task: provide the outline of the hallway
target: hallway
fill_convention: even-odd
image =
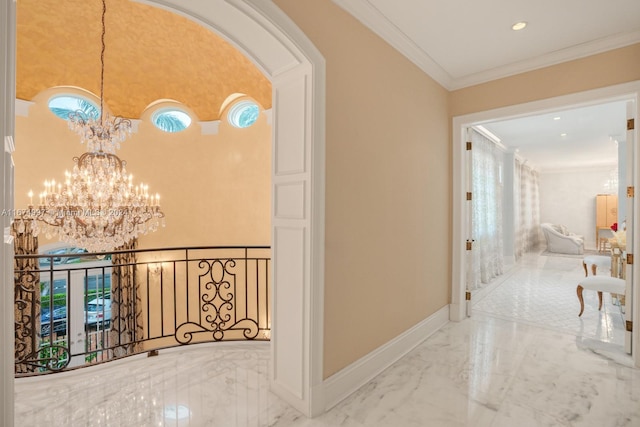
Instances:
[[[629,367],[630,359],[619,351],[615,306],[606,298],[602,315],[597,312],[597,297],[586,298],[585,314],[579,321],[573,279],[580,276],[580,259],[539,257],[524,263],[478,302],[473,317],[458,323],[449,323],[395,364],[341,403],[320,417],[308,420],[268,391],[269,343],[208,344],[162,351],[156,358],[136,357],[74,372],[40,378],[22,379],[16,382],[16,427],[60,426],[141,426],[238,427],[242,426],[377,427],[471,426],[475,427],[550,426],[640,426],[640,370]],[[491,302],[513,293],[516,285],[520,293],[534,297],[518,300],[521,319],[492,311]],[[556,317],[577,320],[553,329],[548,312],[535,313],[539,308],[561,310]],[[525,280],[540,273],[548,278],[543,287],[534,280]],[[561,287],[550,294],[548,287],[554,283]],[[538,295],[546,295],[543,301],[535,299]]]

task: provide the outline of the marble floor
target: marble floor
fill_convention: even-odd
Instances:
[[[640,369],[630,368],[630,360],[622,355],[611,357],[596,349],[620,347],[615,316],[617,307],[605,301],[606,312],[597,315],[596,298],[586,300],[585,314],[577,325],[569,321],[578,315],[575,296],[553,310],[568,311],[567,321],[556,328],[547,321],[548,312],[536,314],[535,309],[545,310],[564,293],[558,289],[551,299],[550,290],[543,292],[542,302],[537,302],[536,274],[544,276],[548,286],[556,278],[564,277],[568,283],[575,278],[570,264],[540,257],[511,271],[508,277],[476,301],[473,317],[458,323],[449,323],[384,372],[326,413],[316,419],[307,419],[268,391],[269,343],[207,344],[161,351],[159,356],[150,358],[140,356],[54,376],[18,379],[16,383],[16,427],[165,426],[213,427],[286,426],[330,427],[341,426],[365,427],[484,426],[490,427],[565,426],[640,426]],[[507,309],[489,302],[503,298],[500,292],[519,296],[514,283],[529,290],[530,297],[507,302]],[[509,303],[516,303],[518,310],[512,310]],[[566,281],[558,279],[559,288]]]
[[[478,292],[478,296],[473,298],[474,313],[484,313],[497,317],[561,331],[601,343],[600,348],[608,348],[614,352],[618,350],[623,354],[624,336],[624,315],[619,304],[615,305],[609,293],[603,293],[603,307],[601,311],[597,311],[597,292],[584,291],[585,310],[582,316],[578,318],[579,304],[576,294],[577,283],[585,276],[581,257],[559,256],[540,256],[534,253],[524,256],[516,268],[512,269],[495,281],[487,290]]]

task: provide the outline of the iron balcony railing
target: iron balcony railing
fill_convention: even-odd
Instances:
[[[16,377],[66,370],[145,352],[153,353],[162,348],[201,342],[238,340],[268,340],[270,336],[270,248],[265,246],[235,247],[199,247],[118,251],[107,254],[72,253],[49,255],[16,255],[15,282],[15,363]]]

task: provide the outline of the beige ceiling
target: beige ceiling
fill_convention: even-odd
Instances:
[[[172,99],[180,102],[193,111],[200,121],[218,120],[221,106],[228,96],[235,93],[243,93],[255,99],[265,109],[271,108],[272,89],[270,83],[257,67],[235,48],[212,32],[190,20],[163,10],[127,0],[107,0],[105,70],[104,94],[107,106],[112,113],[130,118],[139,118],[148,105],[159,99]],[[44,90],[58,86],[77,86],[99,95],[100,61],[100,24],[102,5],[100,0],[17,0],[17,76],[16,91],[18,99],[30,100]]]

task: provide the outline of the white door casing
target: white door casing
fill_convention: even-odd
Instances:
[[[0,139],[3,145],[2,158],[0,162],[0,209],[3,213],[0,217],[0,227],[4,238],[0,244],[0,407],[0,425],[8,427],[13,426],[14,411],[14,312],[13,303],[14,299],[13,276],[13,245],[10,229],[12,216],[7,214],[13,210],[13,164],[12,155],[14,148],[15,68],[15,45],[16,41],[15,30],[15,2],[11,0],[0,0]]]
[[[631,120],[634,124],[633,129],[627,129],[626,142],[627,157],[626,170],[626,182],[631,183],[637,186],[638,151],[635,146],[637,142],[635,129],[638,124],[638,115],[637,100],[631,100],[627,102],[627,124]],[[625,314],[624,322],[625,326],[629,324],[635,325],[636,330],[639,326],[637,313],[640,308],[640,300],[638,297],[638,289],[634,282],[636,275],[636,266],[627,264],[626,271]],[[626,204],[626,237],[627,253],[637,254],[637,245],[635,245],[636,230],[639,224],[636,220],[637,217],[632,214],[638,210],[637,198],[634,193],[634,197],[628,200]],[[627,328],[625,335],[625,350],[626,352],[637,356],[640,351],[638,344],[637,338],[640,334],[638,332],[634,337],[634,333]],[[637,362],[636,366],[640,366]]]
[[[465,163],[464,169],[465,177],[465,184],[466,192],[470,193],[472,197],[466,197],[465,208],[466,213],[467,231],[465,242],[465,261],[464,266],[468,274],[472,274],[473,270],[473,257],[469,251],[478,250],[477,246],[474,249],[473,221],[473,161],[472,148],[466,146]],[[471,290],[468,285],[465,285],[465,313],[468,318],[472,315],[472,309]],[[465,146],[471,142],[471,136],[472,128],[469,127],[464,130],[465,138]],[[467,277],[464,284],[468,284],[469,277]],[[471,249],[468,248],[471,244]]]
[[[466,128],[491,121],[511,119],[536,114],[561,110],[570,107],[577,107],[621,100],[628,100],[635,105],[635,118],[636,128],[633,132],[633,138],[637,140],[638,115],[640,110],[637,106],[640,99],[640,80],[623,84],[552,98],[454,117],[452,129],[453,157],[453,183],[452,277],[450,321],[462,321],[466,316],[465,292],[466,286],[466,240],[470,232],[467,219],[465,159],[466,154]],[[632,300],[633,329],[632,333],[633,349],[632,355],[635,366],[640,367],[640,312],[640,292],[635,292],[630,299]],[[637,196],[633,201],[633,225],[639,224],[640,212],[636,202]],[[635,226],[633,230],[633,253],[637,253],[639,227]],[[640,277],[640,262],[635,262],[632,267],[633,277]],[[629,184],[639,189],[638,174],[634,173]],[[634,160],[636,167],[640,162],[640,150],[634,150]]]
[[[325,67],[324,58],[303,33],[271,0],[134,0],[182,15],[217,33],[235,46],[254,62],[271,81],[273,90],[272,241],[272,302],[272,390],[305,415],[314,416],[324,412],[322,386],[324,263],[324,197]],[[2,116],[13,127],[15,96],[15,62],[4,42],[0,54],[0,83],[11,89],[10,101],[3,91]],[[1,396],[3,408],[13,408],[13,351],[9,336],[1,335],[3,371]],[[15,41],[15,16],[4,15],[16,5],[10,0],[1,0],[0,27],[9,33],[8,41]],[[12,298],[3,298],[3,313],[12,318]],[[3,426],[12,427],[12,412],[3,411]],[[2,174],[2,188],[10,193],[13,201],[13,184],[8,182]],[[5,265],[12,265],[12,256],[2,249],[2,260]],[[3,291],[10,288],[11,276],[3,278]],[[13,321],[8,326],[2,321],[3,333],[13,328]]]

